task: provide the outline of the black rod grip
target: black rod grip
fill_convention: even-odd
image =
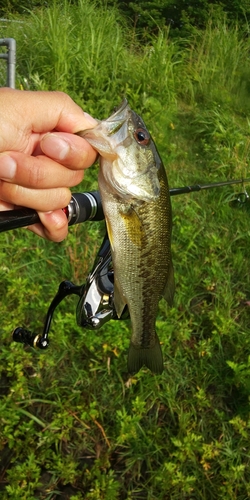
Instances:
[[[27,208],[19,208],[21,209],[5,211],[0,211],[0,232],[16,229],[22,227],[28,226],[36,223],[40,221],[38,214],[35,210]]]
[[[78,193],[72,193],[72,197],[68,206],[64,209],[63,209],[68,219],[69,226],[89,220],[95,221],[99,221],[104,219],[100,195],[99,191],[92,191],[94,192]],[[39,215],[35,210],[27,208],[21,208],[16,210],[0,211],[0,233],[6,231],[15,229],[31,225],[40,222]]]

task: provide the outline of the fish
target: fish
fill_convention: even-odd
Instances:
[[[100,121],[94,128],[78,132],[80,136],[87,140],[100,155],[100,166],[98,176],[98,181],[101,198],[111,249],[112,263],[114,271],[114,306],[119,319],[127,305],[132,330],[127,363],[129,374],[136,374],[144,365],[154,373],[161,374],[164,368],[162,351],[155,326],[159,302],[162,296],[172,306],[175,288],[174,281],[174,274],[171,253],[172,212],[168,182],[166,172],[154,142],[141,117],[129,107],[125,98],[122,103],[109,118]]]

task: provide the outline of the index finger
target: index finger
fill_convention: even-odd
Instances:
[[[26,91],[6,88],[2,88],[0,91],[4,96],[4,101],[9,117],[12,109],[14,117],[16,113],[16,109],[20,110],[20,114],[23,115],[24,123],[29,123],[30,131],[40,134],[49,131],[55,130],[73,133],[84,128],[95,126],[96,122],[91,116],[86,113],[65,93],[57,91]],[[27,116],[27,109],[33,111]],[[22,106],[19,105],[21,101]]]

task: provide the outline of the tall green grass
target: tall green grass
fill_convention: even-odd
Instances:
[[[42,9],[31,13],[27,18],[25,25],[13,25],[13,36],[17,39],[18,81],[24,88],[49,90],[63,90],[68,92],[79,102],[84,105],[87,101],[89,111],[105,113],[108,100],[113,99],[121,74],[125,69],[127,52],[125,48],[126,38],[126,27],[122,25],[121,18],[115,9],[98,8],[96,3],[83,0],[79,0],[77,7],[66,1],[60,3],[54,2],[46,10]],[[99,102],[99,109],[95,102],[97,98]]]
[[[176,294],[174,307],[170,309],[161,301],[156,326],[163,345],[165,370],[162,376],[154,376],[145,370],[130,379],[125,369],[130,330],[127,322],[108,322],[101,331],[93,333],[75,326],[75,300],[71,296],[58,310],[52,326],[50,348],[45,354],[11,343],[10,332],[21,323],[40,334],[46,309],[62,279],[83,283],[92,265],[104,232],[103,223],[88,223],[72,227],[65,243],[55,244],[41,240],[25,230],[2,233],[0,240],[1,313],[0,384],[0,493],[4,500],[70,499],[75,500],[157,500],[246,500],[250,495],[249,458],[250,421],[249,416],[250,337],[249,212],[231,209],[228,202],[241,186],[191,194],[173,198],[173,255],[176,279]],[[84,0],[73,6],[66,1],[21,17],[23,24],[0,22],[0,36],[17,38],[17,86],[34,89],[58,89],[68,92],[85,109],[99,118],[106,117],[125,95],[134,109],[142,115],[154,137],[166,166],[171,186],[249,176],[249,86],[249,40],[234,26],[229,26],[223,18],[187,40],[170,41],[167,31],[162,31],[146,45],[142,46],[115,9]],[[97,166],[88,170],[80,189],[89,190],[97,187]]]
[[[205,31],[201,32],[193,30],[194,32],[188,54],[186,71],[188,75],[187,83],[190,83],[183,90],[187,98],[189,94],[189,97],[192,103],[205,100],[210,99],[211,104],[215,101],[219,104],[221,103],[229,105],[236,102],[236,98],[242,93],[242,83],[247,77],[249,67],[247,63],[249,52],[249,42],[247,36],[240,32],[237,26],[229,26],[225,19],[209,23]]]

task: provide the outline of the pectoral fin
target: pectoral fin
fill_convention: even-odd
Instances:
[[[113,236],[110,223],[109,222],[108,218],[106,218],[106,225],[109,241],[110,241],[111,249],[114,250],[113,240]]]
[[[143,238],[145,235],[145,233],[142,222],[139,216],[133,206],[131,206],[129,210],[126,212],[121,213],[121,216],[125,225],[128,236],[130,240],[136,247],[141,248],[142,246]]]
[[[166,285],[162,295],[163,295],[164,299],[168,302],[169,306],[172,306],[173,304],[174,295],[175,291],[174,272],[172,261],[170,261],[169,268],[168,276]]]

